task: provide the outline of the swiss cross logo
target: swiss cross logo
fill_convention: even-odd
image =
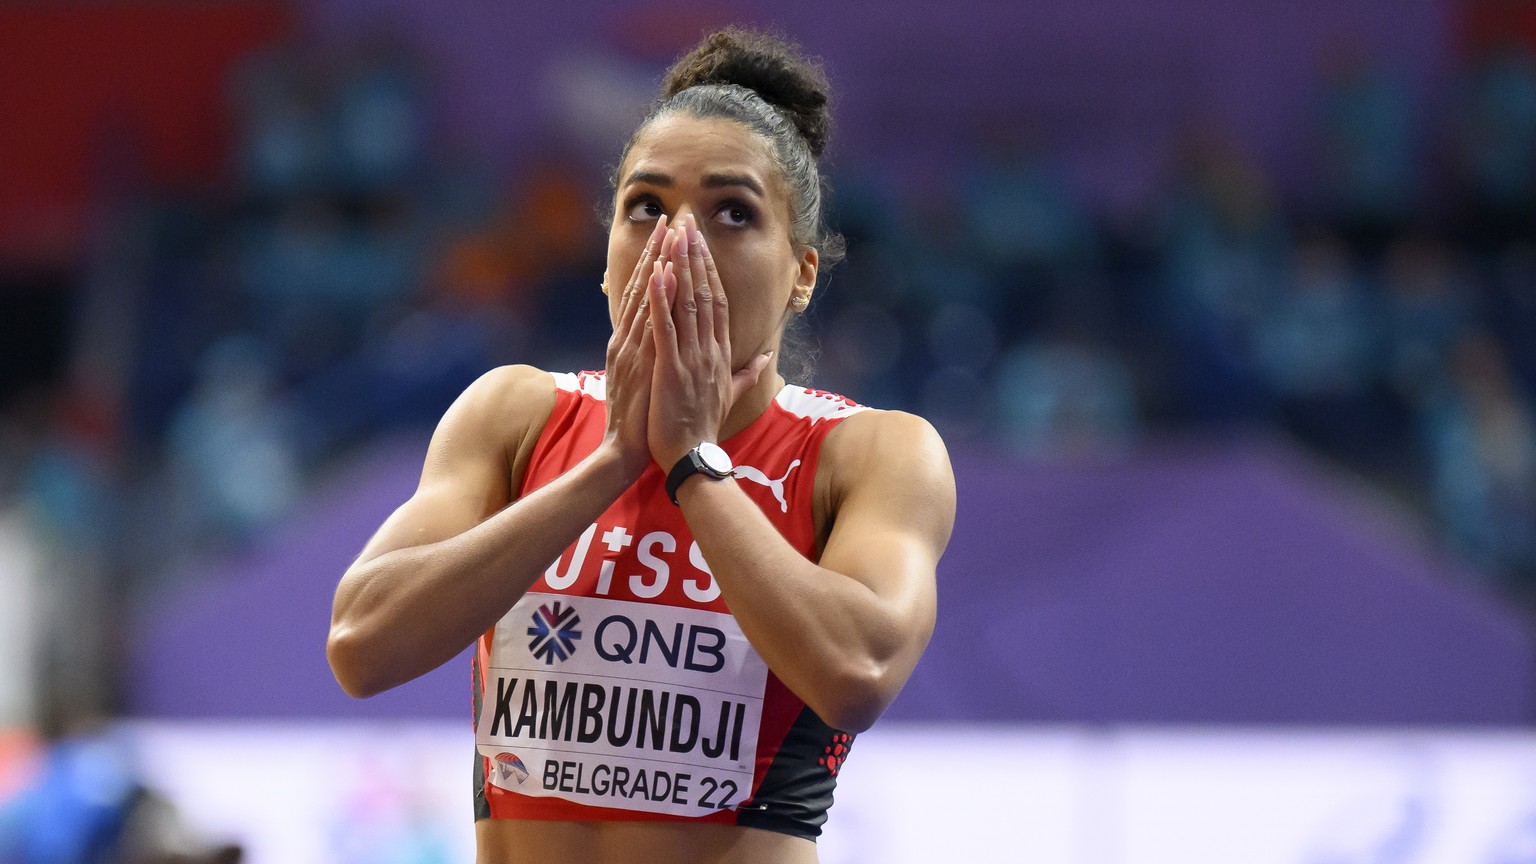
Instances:
[[[532,616],[533,626],[526,631],[532,639],[528,645],[533,657],[551,665],[558,660],[563,661],[572,655],[576,649],[575,641],[582,637],[581,631],[576,629],[581,620],[573,607],[557,601],[551,605],[545,604],[538,607]]]

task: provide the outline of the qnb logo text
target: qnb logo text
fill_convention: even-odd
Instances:
[[[662,663],[670,667],[705,673],[714,673],[724,668],[727,637],[722,630],[708,625],[676,623],[662,624],[650,619],[634,620],[626,616],[615,614],[602,619],[593,632],[593,648],[601,658],[610,662],[647,665]]]

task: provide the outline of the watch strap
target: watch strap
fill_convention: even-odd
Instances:
[[[695,447],[682,457],[669,471],[666,480],[665,487],[668,497],[674,505],[679,505],[677,493],[683,482],[696,474],[701,474],[712,479],[723,479],[734,474],[730,471],[721,473],[709,467],[699,452],[699,448]]]

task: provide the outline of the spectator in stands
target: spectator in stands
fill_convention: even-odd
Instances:
[[[1059,336],[1038,345],[1026,345],[1011,350],[1002,358],[993,396],[998,410],[1000,439],[1016,451],[1037,458],[1071,458],[1120,454],[1134,441],[1138,430],[1138,412],[1133,381],[1123,363],[1114,353],[1090,341],[1070,336]]]
[[[1536,415],[1514,384],[1503,349],[1486,329],[1473,329],[1456,344],[1449,374],[1424,419],[1431,452],[1431,479],[1435,505],[1458,551],[1490,572],[1522,572],[1528,577],[1536,574]]]
[[[1536,236],[1536,51],[1527,45],[1511,42],[1494,49],[1469,69],[1455,101],[1462,113],[1458,120],[1456,154],[1459,179],[1468,196],[1469,209],[1466,220],[1470,241],[1476,246],[1499,246],[1506,242]]]
[[[1415,124],[1405,89],[1388,71],[1370,61],[1359,46],[1351,45],[1339,47],[1325,81],[1320,116],[1327,204],[1330,218],[1357,252],[1375,256],[1410,218],[1418,196],[1416,182],[1421,173]]]
[[[237,336],[215,345],[204,359],[197,388],[179,410],[169,436],[167,461],[178,492],[176,513],[182,518],[184,537],[242,542],[286,513],[299,494],[301,479],[296,420],[290,413],[278,387],[269,349],[256,340]]]
[[[989,314],[995,305],[1000,336],[1007,341],[1042,332],[1046,321],[1058,305],[1061,294],[1071,291],[1100,262],[1093,222],[1060,170],[1040,147],[1017,140],[1025,121],[991,123],[978,157],[958,183],[964,231],[960,254],[979,263],[992,288],[992,301],[981,309]]]
[[[1271,302],[1258,326],[1256,347],[1265,380],[1280,407],[1285,421],[1306,440],[1339,455],[1364,456],[1367,449],[1378,446],[1370,389],[1377,376],[1377,346],[1379,322],[1359,280],[1358,265],[1343,240],[1332,232],[1317,230],[1302,238],[1294,249],[1288,287]]]
[[[1536,339],[1531,338],[1536,332],[1536,239],[1528,239],[1508,245],[1498,252],[1493,264],[1490,289],[1487,295],[1488,305],[1485,317],[1508,350],[1512,366],[1527,398],[1536,399]]]
[[[1282,286],[1289,231],[1267,178],[1227,134],[1199,127],[1190,130],[1175,167],[1173,184],[1161,201],[1156,241],[1161,250],[1161,324],[1171,335],[1175,357],[1173,366],[1182,414],[1197,422],[1242,420],[1260,414],[1263,387],[1252,355],[1256,324]]]
[[[1455,251],[1436,237],[1416,231],[1396,239],[1385,256],[1381,280],[1385,344],[1384,371],[1389,387],[1404,407],[1422,408],[1430,395],[1429,389],[1448,366],[1452,349],[1472,321],[1475,311],[1475,286]]]

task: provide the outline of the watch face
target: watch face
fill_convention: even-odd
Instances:
[[[701,461],[708,470],[718,475],[723,476],[731,473],[733,466],[728,454],[716,444],[710,443],[702,443],[696,449]]]

